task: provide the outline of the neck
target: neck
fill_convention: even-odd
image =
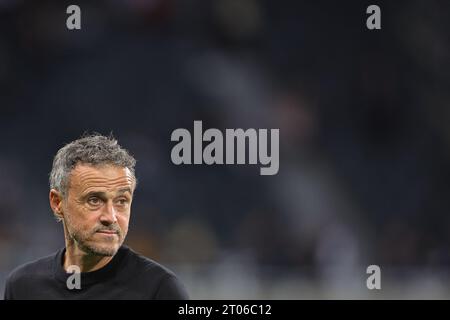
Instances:
[[[81,249],[73,239],[69,239],[66,235],[65,240],[66,248],[63,260],[63,268],[67,271],[69,266],[74,265],[78,266],[80,268],[80,272],[91,272],[100,269],[106,265],[112,260],[113,256],[103,256],[95,255],[88,253]]]

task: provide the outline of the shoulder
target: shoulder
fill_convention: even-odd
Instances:
[[[36,260],[20,265],[10,272],[6,279],[5,290],[5,298],[8,298],[8,295],[11,296],[13,292],[21,291],[26,290],[27,286],[31,286],[38,281],[46,278],[52,274],[52,270],[53,262],[58,252],[52,254]]]
[[[125,248],[128,252],[129,259],[132,260],[134,276],[141,284],[146,284],[153,289],[151,294],[153,299],[188,299],[188,294],[184,285],[178,277],[173,271],[159,263],[134,251],[126,246]]]
[[[46,275],[51,271],[53,262],[57,253],[52,254],[44,257],[27,263],[21,265],[17,267],[11,272],[7,278],[10,282],[14,282],[23,278],[31,277],[35,277],[41,275]]]

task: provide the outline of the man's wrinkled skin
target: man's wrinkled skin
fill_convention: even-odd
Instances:
[[[55,214],[62,218],[64,227],[66,248],[64,263],[65,271],[72,264],[80,267],[81,272],[90,272],[101,268],[108,263],[119,249],[127,235],[134,189],[136,184],[134,177],[129,169],[112,165],[106,165],[96,166],[84,164],[77,164],[71,172],[67,195],[65,199],[60,192],[54,189],[50,190],[50,205]]]

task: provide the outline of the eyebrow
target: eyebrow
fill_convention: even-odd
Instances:
[[[132,191],[130,187],[126,187],[126,188],[119,189],[118,192],[118,193],[122,194],[128,192],[131,194],[132,194]]]
[[[85,198],[89,196],[105,197],[106,196],[106,192],[100,191],[91,191],[82,196]],[[127,192],[129,192],[131,196],[132,195],[132,191],[131,188],[128,187],[117,190],[119,191],[116,192],[121,195]]]

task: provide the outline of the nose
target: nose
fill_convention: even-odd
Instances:
[[[117,213],[112,202],[113,201],[108,201],[104,207],[104,209],[100,217],[100,220],[102,224],[107,225],[111,225],[117,223]]]

